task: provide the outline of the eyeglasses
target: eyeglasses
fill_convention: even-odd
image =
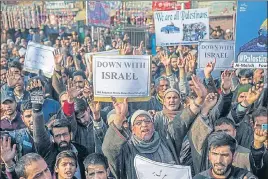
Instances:
[[[151,123],[152,121],[153,120],[147,118],[143,120],[136,120],[134,123],[134,125],[139,126],[143,123],[141,122],[143,122],[147,125]]]
[[[65,138],[70,135],[69,134],[67,131],[66,133],[58,134],[54,135],[54,138],[59,139],[62,137]]]

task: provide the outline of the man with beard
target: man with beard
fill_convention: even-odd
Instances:
[[[152,61],[151,71],[152,79],[153,83],[160,75],[159,72],[159,68],[156,62],[154,61]]]
[[[126,98],[122,104],[114,101],[114,105],[116,112],[116,116],[107,131],[104,140],[102,148],[104,154],[108,159],[112,171],[116,178],[127,179],[137,179],[133,162],[136,155],[140,155],[157,162],[172,164],[181,164],[178,160],[178,155],[176,151],[180,151],[183,140],[187,133],[189,128],[199,112],[205,97],[204,91],[200,89],[202,84],[193,75],[193,79],[195,87],[195,91],[198,96],[190,106],[174,117],[173,122],[168,124],[168,126],[171,132],[166,132],[165,127],[162,127],[156,128],[152,116],[147,112],[143,110],[138,110],[131,116],[131,126],[132,132],[129,138],[124,134],[128,133],[122,126],[125,120],[128,107]],[[170,134],[175,134],[173,139]]]
[[[19,107],[22,102],[28,100],[30,98],[30,94],[24,88],[24,83],[23,78],[24,77],[20,76],[13,78],[13,76],[9,74],[7,76],[7,90],[13,93],[14,93],[15,98],[17,103],[18,103]]]
[[[8,92],[8,91],[6,92],[2,92],[1,95],[1,107],[3,111],[3,115],[1,117],[0,123],[0,127],[2,130],[13,131],[13,130],[25,128],[25,126],[22,120],[21,121],[21,116],[19,112],[16,108],[17,108],[17,104],[15,100],[14,94],[12,92]]]
[[[31,101],[33,105],[33,136],[35,144],[36,149],[39,154],[44,157],[49,166],[50,170],[53,171],[54,169],[57,154],[62,151],[70,150],[76,153],[78,157],[78,165],[77,170],[74,177],[85,179],[84,169],[83,162],[84,158],[89,154],[86,148],[82,146],[71,141],[72,137],[71,126],[70,120],[63,118],[56,118],[54,122],[51,126],[51,132],[53,140],[50,139],[50,135],[47,132],[43,115],[42,108],[44,100],[44,96],[42,94],[42,85],[40,80],[34,80],[30,87]],[[73,104],[73,99],[71,95],[67,102]]]
[[[94,102],[89,105],[90,109],[88,108],[86,103],[85,100],[81,99],[76,99],[74,103],[75,118],[76,118],[77,123],[73,126],[72,127],[74,141],[78,142],[77,143],[86,147],[89,153],[102,153],[101,149],[103,141],[107,128],[106,124],[103,120],[104,117],[100,111],[100,103],[94,103]]]
[[[232,164],[236,147],[236,140],[225,132],[214,132],[209,136],[208,140],[209,156],[209,160],[211,163],[212,167],[209,169],[200,173],[193,178],[194,179],[227,179],[232,179],[239,178],[243,179],[247,178],[254,179],[258,179],[254,175],[245,169],[237,168],[239,167],[234,167]]]
[[[33,129],[32,110],[32,105],[30,101],[25,101],[21,106],[21,110],[22,114],[21,117],[24,123],[27,128],[11,131],[5,131],[1,132],[1,135],[7,135],[11,137],[13,139],[12,140],[16,141],[17,147],[17,157],[18,159],[27,154],[27,153],[36,152],[34,145],[33,136]]]

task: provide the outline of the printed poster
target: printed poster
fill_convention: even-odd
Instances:
[[[207,8],[203,9],[194,9],[175,11],[162,11],[154,12],[155,29],[156,37],[156,46],[172,46],[177,45],[181,43],[193,42],[197,42],[200,40],[204,40],[209,39],[209,16],[208,9]]]
[[[39,70],[42,70],[45,76],[49,78],[53,75],[54,67],[54,56],[53,54],[54,48],[31,42],[29,42],[27,48],[26,54],[25,56],[24,67],[25,71],[31,72],[34,73],[38,73]]]
[[[110,27],[110,4],[102,1],[96,2],[98,1],[87,1],[87,25],[90,25],[100,27]]]
[[[212,40],[208,41],[200,41],[198,45],[198,68],[200,69],[204,69],[209,61],[214,61],[215,58],[216,60],[216,64],[215,69],[222,69],[222,70],[226,69],[231,68],[232,63],[234,59],[234,41],[220,40]]]
[[[130,99],[127,101],[148,101],[151,96],[150,92],[151,82],[151,56],[147,55],[93,55],[93,72],[94,100],[97,101],[111,101],[111,97],[121,98],[120,100],[127,97]]]
[[[140,179],[192,179],[190,166],[184,166],[171,164],[167,164],[153,161],[147,158],[137,155],[136,155],[134,159],[134,165],[136,172],[137,178]]]
[[[268,1],[238,1],[237,9],[236,32],[235,57],[236,63],[234,64],[234,68],[267,68],[267,43],[268,39],[267,30],[267,11]]]
[[[235,1],[202,1],[198,2],[198,8],[209,8],[209,13],[210,17],[213,16],[232,16],[234,13],[234,8],[236,4]]]

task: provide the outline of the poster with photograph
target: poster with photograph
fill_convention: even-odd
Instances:
[[[103,1],[97,2],[99,1],[87,1],[87,25],[90,25],[100,27],[110,27],[110,7],[109,3],[107,3]]]
[[[234,64],[234,68],[267,68],[267,46],[268,36],[267,25],[268,21],[267,20],[267,11],[268,1],[255,1],[257,2],[249,1],[238,1],[237,11],[236,36],[235,53],[235,57],[236,63]]]
[[[172,46],[177,45],[183,42],[187,43],[188,42],[197,42],[200,40],[204,40],[209,39],[209,18],[208,9],[188,9],[190,10],[170,11],[162,11],[154,12],[155,27],[156,39],[156,45],[161,46]]]

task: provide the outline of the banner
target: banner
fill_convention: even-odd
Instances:
[[[198,2],[198,8],[208,8],[209,10],[209,14],[210,18],[212,16],[233,16],[234,13],[235,1],[200,1],[202,2]]]
[[[134,159],[134,165],[138,179],[192,179],[190,166],[183,166],[171,164],[159,163],[138,155],[136,155]]]
[[[29,42],[27,48],[24,64],[24,70],[30,72],[34,73],[38,73],[39,70],[42,70],[45,76],[49,78],[53,75],[54,65],[54,56],[53,54],[54,48],[31,42]]]
[[[199,51],[198,58],[198,68],[202,68],[201,69],[205,68],[208,62],[213,61],[214,61],[215,58],[217,62],[215,68],[216,69],[226,69],[231,68],[231,65],[234,59],[234,41],[217,40],[214,40],[210,41],[200,41],[198,46],[199,48],[198,53]]]
[[[173,46],[178,44],[182,42],[196,42],[200,40],[209,39],[209,18],[208,9],[189,9],[191,10],[171,11],[162,11],[154,12],[155,29],[156,37],[156,46]]]
[[[122,99],[128,97],[130,101],[146,101],[150,99],[150,89],[151,81],[150,83],[151,75],[151,57],[146,55],[137,55],[133,56],[129,55],[125,56],[117,55],[113,56],[95,55],[93,57],[93,72],[94,100],[97,101],[111,101],[111,96]]]
[[[268,1],[238,1],[237,9],[236,32],[235,56],[236,63],[234,64],[234,68],[267,68],[267,48],[268,42],[267,44],[268,39],[267,24],[267,9]]]
[[[153,1],[152,4],[152,10],[155,11],[164,11],[177,10],[181,10],[182,6],[182,3],[184,3],[184,9],[190,9],[191,7],[191,2],[189,1],[178,2],[176,1]]]
[[[110,27],[110,7],[109,3],[103,2],[91,1],[87,1],[87,25],[90,25],[100,27]]]

